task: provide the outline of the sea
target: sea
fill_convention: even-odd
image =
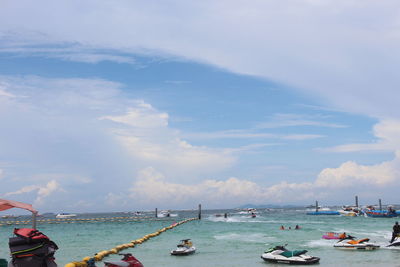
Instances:
[[[265,250],[276,245],[286,245],[289,250],[306,249],[309,255],[320,257],[320,266],[400,266],[400,248],[386,247],[391,237],[391,229],[397,218],[350,217],[334,215],[306,215],[306,209],[259,209],[254,219],[247,212],[238,210],[202,210],[201,220],[188,221],[162,233],[134,247],[120,251],[120,253],[131,253],[142,262],[144,266],[189,266],[193,267],[224,266],[282,266],[282,264],[273,264],[265,262],[260,257]],[[38,223],[37,228],[52,239],[60,247],[55,255],[58,267],[74,261],[81,261],[84,257],[93,256],[98,252],[111,249],[118,245],[124,244],[189,218],[198,218],[198,211],[171,211],[176,217],[154,219],[150,212],[139,215],[131,215],[126,213],[78,214],[76,218],[85,218],[90,220],[80,221],[72,220],[58,223],[50,218],[50,223]],[[382,247],[373,251],[345,251],[333,248],[335,241],[322,239],[322,235],[327,232],[345,232],[358,238],[368,238]],[[9,259],[8,237],[13,236],[13,228],[29,227],[30,225],[2,224],[2,222],[11,220],[20,221],[22,218],[0,219],[0,258]],[[179,257],[170,255],[170,251],[174,249],[181,239],[191,239],[197,249],[194,255]],[[95,220],[95,218],[125,218],[130,216],[143,217],[137,220]],[[121,256],[113,254],[103,259],[107,261],[119,260]],[[104,266],[104,262],[96,262],[96,266]],[[299,230],[294,229],[296,225],[301,226]],[[219,215],[227,213],[227,218]],[[282,224],[286,230],[280,230]]]

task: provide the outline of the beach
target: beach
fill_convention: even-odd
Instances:
[[[282,245],[287,244],[288,249],[308,249],[308,254],[320,257],[320,266],[396,266],[400,260],[400,248],[385,248],[391,236],[391,229],[397,218],[377,218],[334,216],[314,216],[306,215],[306,209],[270,209],[268,210],[259,210],[255,218],[236,210],[204,210],[201,219],[188,222],[178,226],[131,248],[122,251],[119,253],[132,253],[146,266],[281,266],[264,262],[260,257],[265,250],[275,245]],[[83,257],[92,256],[97,252],[110,249],[116,246],[144,236],[179,221],[189,218],[197,218],[197,211],[177,211],[178,217],[164,218],[157,220],[100,222],[79,222],[43,224],[38,223],[38,229],[50,237],[60,247],[56,254],[56,260],[59,267],[73,261],[81,261]],[[344,251],[333,248],[334,240],[326,240],[321,238],[323,234],[330,231],[339,232],[345,232],[359,238],[368,238],[382,247],[375,251]],[[197,249],[195,254],[185,257],[171,257],[170,252],[180,240],[190,237]],[[0,257],[7,258],[9,253],[7,240],[12,234],[14,227],[29,227],[29,225],[2,225],[0,229]],[[78,214],[77,218],[84,217],[115,217],[122,214],[111,213],[107,214]],[[118,260],[121,256],[111,255],[105,260]],[[228,213],[228,218],[214,215]],[[292,230],[279,230],[281,225]],[[302,229],[294,230],[295,225],[299,225]],[[96,266],[104,266],[102,262],[97,262]]]

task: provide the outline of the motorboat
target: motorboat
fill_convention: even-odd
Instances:
[[[284,246],[276,246],[271,248],[263,253],[261,257],[264,261],[276,263],[283,263],[290,264],[305,265],[318,263],[321,259],[318,257],[307,255],[307,250],[298,250],[290,251],[286,249],[286,245]]]
[[[61,219],[72,218],[77,216],[76,214],[66,213],[60,213],[56,215],[56,218]]]
[[[382,209],[381,204],[380,207],[378,209],[371,205],[369,206],[367,206],[363,211],[366,217],[385,218],[389,218],[396,217],[399,215],[393,207],[389,205],[387,210]]]
[[[171,255],[181,256],[188,255],[195,253],[196,249],[193,245],[193,243],[189,240],[191,239],[183,239],[185,240],[181,240],[176,249],[171,251]]]
[[[157,214],[157,217],[163,218],[164,217],[177,217],[178,215],[179,214],[174,214],[167,210],[165,210],[161,211],[161,212]]]
[[[341,210],[337,211],[343,216],[352,216],[350,217],[359,216],[363,214],[363,212],[356,206],[343,206]]]
[[[355,239],[349,238],[351,239],[347,238],[346,239],[342,239],[335,244],[334,245],[335,248],[349,250],[374,250],[380,248],[380,246],[373,243],[369,242],[370,238],[365,238],[357,240]]]

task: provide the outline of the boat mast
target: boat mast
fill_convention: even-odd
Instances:
[[[356,194],[355,199],[355,204],[358,210],[359,205],[358,202],[358,197]]]

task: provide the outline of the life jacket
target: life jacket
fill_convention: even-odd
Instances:
[[[14,230],[14,234],[17,236],[28,239],[33,240],[50,240],[48,237],[39,231],[35,229],[27,228],[15,228]]]
[[[54,242],[49,239],[46,235],[37,230],[29,228],[16,228],[14,231],[15,237],[9,238],[9,244],[10,252],[12,259],[13,266],[20,267],[42,267],[51,266],[50,263],[56,266],[54,262],[54,254],[58,247]]]

